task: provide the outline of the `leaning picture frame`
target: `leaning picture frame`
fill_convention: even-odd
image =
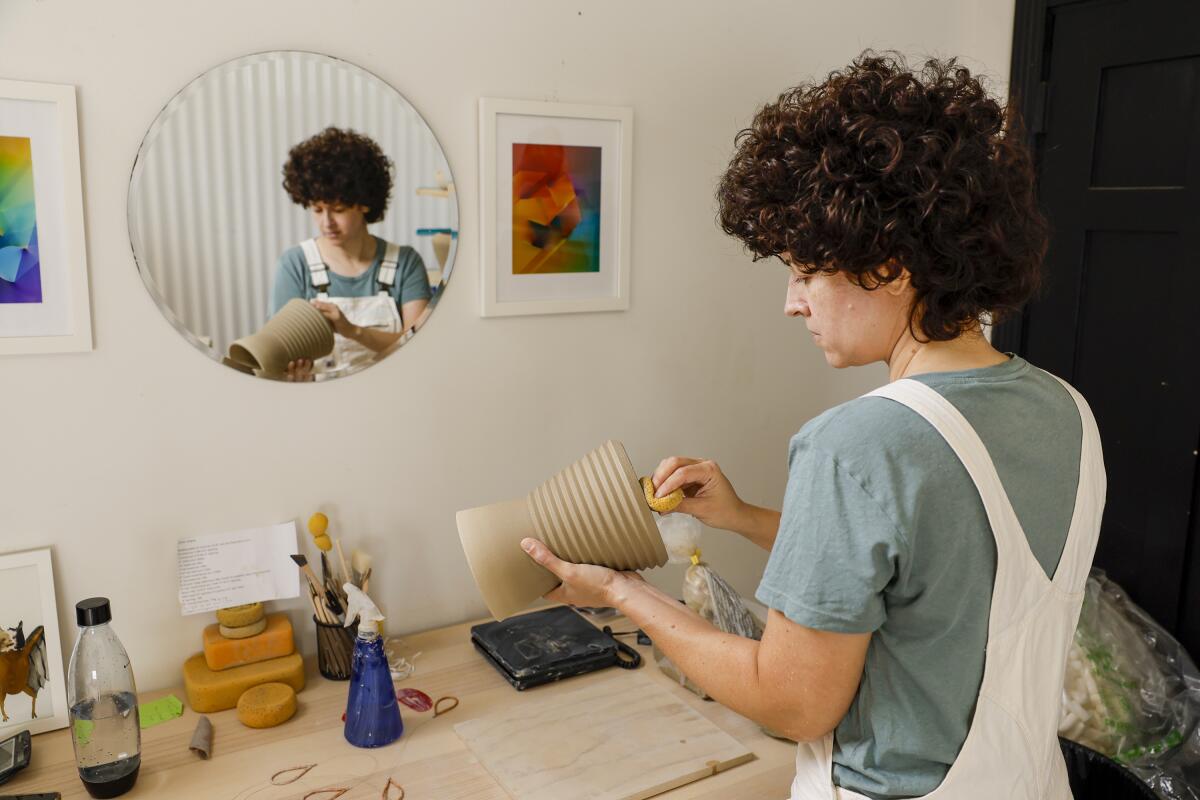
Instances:
[[[630,236],[633,141],[633,108],[480,98],[481,313],[482,317],[626,310],[630,302]]]
[[[0,555],[0,712],[0,740],[25,730],[35,734],[67,727],[68,722],[67,695],[50,548]]]
[[[86,256],[75,86],[7,80],[0,80],[0,209],[0,355],[91,351],[93,347]]]

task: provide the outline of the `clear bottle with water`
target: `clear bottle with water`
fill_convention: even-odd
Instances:
[[[140,766],[140,729],[135,680],[128,656],[110,623],[111,611],[108,598],[90,598],[77,603],[76,612],[79,634],[71,655],[67,680],[69,715],[77,767],[81,779],[89,794],[95,798],[113,798],[125,793],[135,784]]]

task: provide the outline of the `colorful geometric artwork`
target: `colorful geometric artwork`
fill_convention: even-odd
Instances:
[[[544,145],[513,143],[513,275],[600,272],[600,216],[601,148],[589,146]]]
[[[36,224],[31,139],[24,137],[0,136],[0,304],[42,302],[41,274]]]

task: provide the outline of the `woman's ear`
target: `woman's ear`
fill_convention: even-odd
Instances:
[[[894,261],[888,263],[889,270],[896,276],[886,283],[883,288],[890,294],[897,296],[911,290],[911,274],[907,269]]]

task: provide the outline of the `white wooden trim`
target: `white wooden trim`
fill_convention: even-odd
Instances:
[[[632,107],[571,104],[486,98],[480,98],[480,230],[481,315],[485,317],[628,310],[630,302],[630,262],[631,194],[633,151],[633,111]],[[496,118],[501,114],[619,121],[621,148],[618,227],[618,271],[615,296],[576,299],[497,302],[496,259]]]
[[[6,80],[0,80],[0,100],[13,99],[55,103],[60,138],[63,179],[62,188],[65,254],[71,307],[72,334],[58,336],[0,337],[0,354],[54,353],[91,351],[93,347],[85,239],[76,96],[75,86]]]

